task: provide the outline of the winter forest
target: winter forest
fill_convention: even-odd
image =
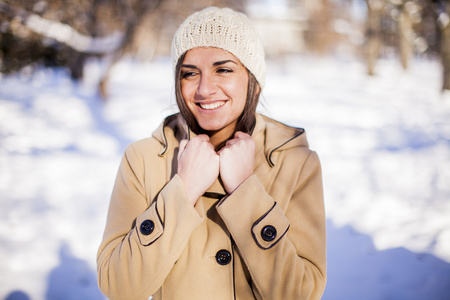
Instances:
[[[150,136],[166,115],[177,112],[169,47],[175,30],[188,15],[208,6],[229,7],[246,13],[255,25],[265,46],[268,72],[258,111],[290,125],[307,129],[310,147],[318,153],[322,164],[327,222],[328,279],[323,300],[450,300],[450,2],[446,0],[173,0],[0,0],[0,300],[105,299],[97,287],[96,256],[105,225],[109,199],[123,151],[129,143]]]

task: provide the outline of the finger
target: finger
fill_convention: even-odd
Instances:
[[[210,139],[208,135],[204,134],[201,134],[191,139],[198,139],[204,141],[209,141]]]
[[[185,149],[187,145],[188,141],[186,140],[181,140],[179,145],[178,158],[179,159],[181,155],[181,154]]]
[[[188,143],[188,140],[184,139],[182,140],[181,140],[179,145],[180,151],[180,152],[184,151]]]
[[[225,146],[221,148],[217,153],[218,156],[221,156],[224,152],[229,151],[229,147]]]
[[[236,143],[236,142],[233,138],[232,140],[228,140],[225,145],[224,148],[226,147],[230,147],[232,145]]]
[[[237,131],[234,136],[237,140],[238,139],[250,138],[250,135],[246,133],[239,131]]]
[[[228,147],[233,145],[239,142],[239,139],[235,138],[233,139],[231,139],[226,142],[226,146]]]
[[[199,145],[200,149],[206,150],[211,153],[216,153],[215,151],[215,147],[208,141],[202,141]]]

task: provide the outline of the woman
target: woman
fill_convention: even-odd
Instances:
[[[228,9],[208,8],[189,17],[178,29],[172,44],[172,55],[175,72],[177,103],[181,113],[167,117],[152,137],[132,144],[126,149],[113,190],[104,237],[98,253],[98,275],[100,289],[112,299],[162,299],[320,299],[326,280],[325,221],[320,163],[315,152],[309,150],[303,129],[289,127],[254,112],[264,83],[265,69],[264,52],[255,32],[246,16]]]

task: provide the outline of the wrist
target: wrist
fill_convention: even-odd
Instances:
[[[184,178],[182,174],[178,174],[183,184],[183,188],[187,197],[189,203],[191,203],[194,207],[201,195],[197,190],[192,188],[194,186],[195,188],[195,185],[191,184]]]

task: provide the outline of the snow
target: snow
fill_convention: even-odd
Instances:
[[[377,66],[377,77],[367,77],[362,62],[343,58],[319,58],[307,56],[294,56],[269,61],[267,81],[259,111],[288,124],[303,127],[307,130],[310,146],[319,153],[323,169],[328,229],[328,282],[323,299],[450,299],[450,94],[440,92],[441,68],[436,60],[415,59],[408,71],[403,71],[395,59],[381,60]],[[96,285],[95,258],[104,228],[109,197],[122,153],[128,143],[150,135],[165,116],[176,112],[170,58],[158,58],[150,64],[125,59],[115,66],[109,84],[110,99],[104,103],[95,92],[96,83],[105,66],[103,62],[93,61],[86,66],[86,77],[82,83],[73,82],[66,71],[59,69],[39,69],[30,75],[22,74],[3,76],[0,80],[0,257],[0,299],[104,299]]]

